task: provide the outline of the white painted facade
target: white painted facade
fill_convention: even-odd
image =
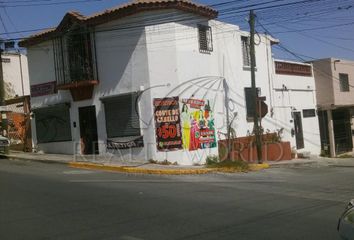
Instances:
[[[291,146],[296,147],[296,141],[295,136],[292,135],[291,130],[294,129],[294,120],[292,116],[292,112],[300,112],[302,117],[304,144],[304,148],[297,151],[300,152],[307,152],[313,154],[319,155],[321,149],[319,129],[319,124],[317,115],[310,117],[304,117],[303,110],[317,110],[315,79],[314,81],[314,75],[310,76],[297,76],[280,74],[276,74],[274,68],[273,73],[273,79],[272,86],[273,92],[272,101],[273,113],[274,111],[273,118],[274,124],[279,128],[284,128],[283,138],[291,142]],[[278,60],[275,60],[279,62],[290,63],[306,66],[313,66],[310,64]]]
[[[6,98],[8,99],[16,97],[25,96],[30,94],[29,79],[27,57],[24,53],[12,52],[3,52],[2,56],[2,60],[3,76],[5,84]]]
[[[31,98],[32,108],[39,108],[65,102],[71,102],[70,110],[72,141],[37,144],[35,122],[32,122],[34,144],[38,149],[48,153],[61,153],[72,154],[80,152],[80,137],[78,108],[92,105],[96,107],[99,150],[101,155],[112,154],[106,148],[107,135],[104,105],[100,99],[104,97],[139,91],[143,91],[139,102],[140,122],[141,132],[144,138],[144,147],[118,151],[113,153],[126,160],[146,162],[151,159],[161,161],[166,160],[184,165],[204,162],[207,155],[218,154],[217,148],[192,151],[157,152],[152,100],[156,98],[178,96],[182,98],[208,99],[212,101],[218,140],[223,139],[226,132],[225,93],[222,79],[226,79],[229,90],[230,106],[230,115],[237,114],[232,126],[239,137],[247,135],[253,128],[253,123],[247,122],[245,104],[244,87],[251,87],[250,70],[242,65],[241,35],[248,36],[247,32],[240,31],[238,26],[203,18],[177,10],[164,10],[145,12],[97,26],[95,30],[96,55],[99,83],[95,88],[92,99],[77,102],[73,102],[69,91],[59,90],[57,94]],[[257,87],[261,88],[261,95],[266,97],[268,106],[274,111],[274,115],[268,114],[262,121],[263,128],[272,131],[284,127],[284,140],[294,144],[293,138],[288,134],[291,130],[291,106],[298,109],[315,108],[316,103],[307,86],[314,87],[313,78],[304,79],[305,84],[296,83],[302,77],[278,77],[274,72],[270,37],[260,36],[260,43],[256,47],[257,70],[256,75]],[[28,48],[29,68],[31,85],[55,81],[55,73],[52,41],[48,41]],[[319,155],[318,122],[303,120],[304,130],[310,130],[315,133],[306,135],[305,150]],[[212,29],[213,49],[210,53],[200,53],[199,48],[197,24],[209,25]],[[285,97],[279,98],[277,88],[282,80],[290,87],[298,88],[302,91],[291,93],[291,102]],[[147,20],[152,15],[163,18],[167,14],[178,19],[195,19],[184,22],[174,21],[170,16],[169,22],[151,25]],[[131,30],[114,30],[133,22],[137,19],[143,19]],[[73,122],[77,123],[76,129]]]

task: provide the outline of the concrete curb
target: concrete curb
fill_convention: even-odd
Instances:
[[[273,168],[290,167],[308,166],[312,165],[316,165],[320,164],[316,161],[309,161],[307,162],[298,162],[288,163],[284,163],[270,164],[270,167]]]
[[[103,165],[91,163],[87,163],[71,162],[68,166],[75,168],[90,169],[97,170],[112,171],[124,173],[152,174],[159,175],[194,175],[198,174],[199,175],[204,174],[221,172],[222,173],[236,173],[245,172],[242,170],[226,168],[214,168],[192,169],[153,169],[143,168],[129,167],[119,166]],[[269,168],[269,164],[250,164],[250,171],[258,171]]]
[[[216,171],[213,169],[151,169],[143,168],[129,167],[121,166],[103,165],[91,163],[70,162],[68,165],[73,168],[91,169],[96,170],[112,171],[126,173],[150,174],[163,175],[184,175],[201,174],[205,174],[210,173]]]
[[[66,165],[69,163],[67,162],[56,160],[47,160],[35,159],[31,157],[21,157],[13,155],[1,154],[0,153],[0,158],[2,158],[10,160],[16,160],[32,162],[46,163],[51,164],[61,164]]]
[[[95,170],[111,171],[115,172],[126,173],[140,174],[161,175],[198,175],[212,173],[240,173],[245,171],[240,169],[224,168],[215,168],[183,169],[161,169],[147,168],[143,168],[128,166],[119,166],[99,164],[94,163],[82,162],[69,162],[57,160],[50,160],[36,159],[31,156],[27,157],[19,156],[8,154],[0,154],[0,157],[11,160],[18,160],[23,161],[44,163],[55,164],[59,164],[66,165],[73,168],[77,168]],[[258,171],[269,168],[269,164],[266,163],[262,164],[249,164],[249,171]]]
[[[267,163],[264,163],[260,164],[249,164],[249,167],[251,171],[258,171],[270,168],[270,165]]]

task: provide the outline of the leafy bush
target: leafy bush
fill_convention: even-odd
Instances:
[[[219,157],[216,155],[211,155],[206,158],[206,163],[208,166],[211,165],[216,164],[220,162]]]
[[[248,171],[249,169],[248,163],[240,160],[230,160],[220,161],[219,157],[215,155],[209,155],[206,160],[206,164],[208,168],[216,168],[233,171]]]

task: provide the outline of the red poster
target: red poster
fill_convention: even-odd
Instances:
[[[179,97],[171,97],[169,98],[155,98],[153,103],[154,105],[154,113],[156,133],[157,149],[160,151],[172,151],[182,149],[182,142],[180,122]]]

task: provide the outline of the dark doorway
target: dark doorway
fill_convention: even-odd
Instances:
[[[97,130],[96,113],[95,106],[90,106],[86,107],[83,107],[79,108],[79,118],[80,130],[81,144],[82,154],[98,154],[98,141]]]
[[[333,127],[335,142],[336,154],[346,153],[347,152],[351,152],[353,146],[352,142],[351,125],[351,118],[350,114],[349,109],[337,109],[332,111],[333,123]]]
[[[303,130],[302,123],[301,112],[293,112],[294,122],[295,131],[296,145],[297,149],[303,149],[304,147],[304,143]]]
[[[320,110],[322,111],[318,111],[319,127],[320,131],[321,145],[321,149],[323,152],[325,154],[329,156],[330,154],[330,144],[328,126],[328,118],[327,111],[325,110]]]

